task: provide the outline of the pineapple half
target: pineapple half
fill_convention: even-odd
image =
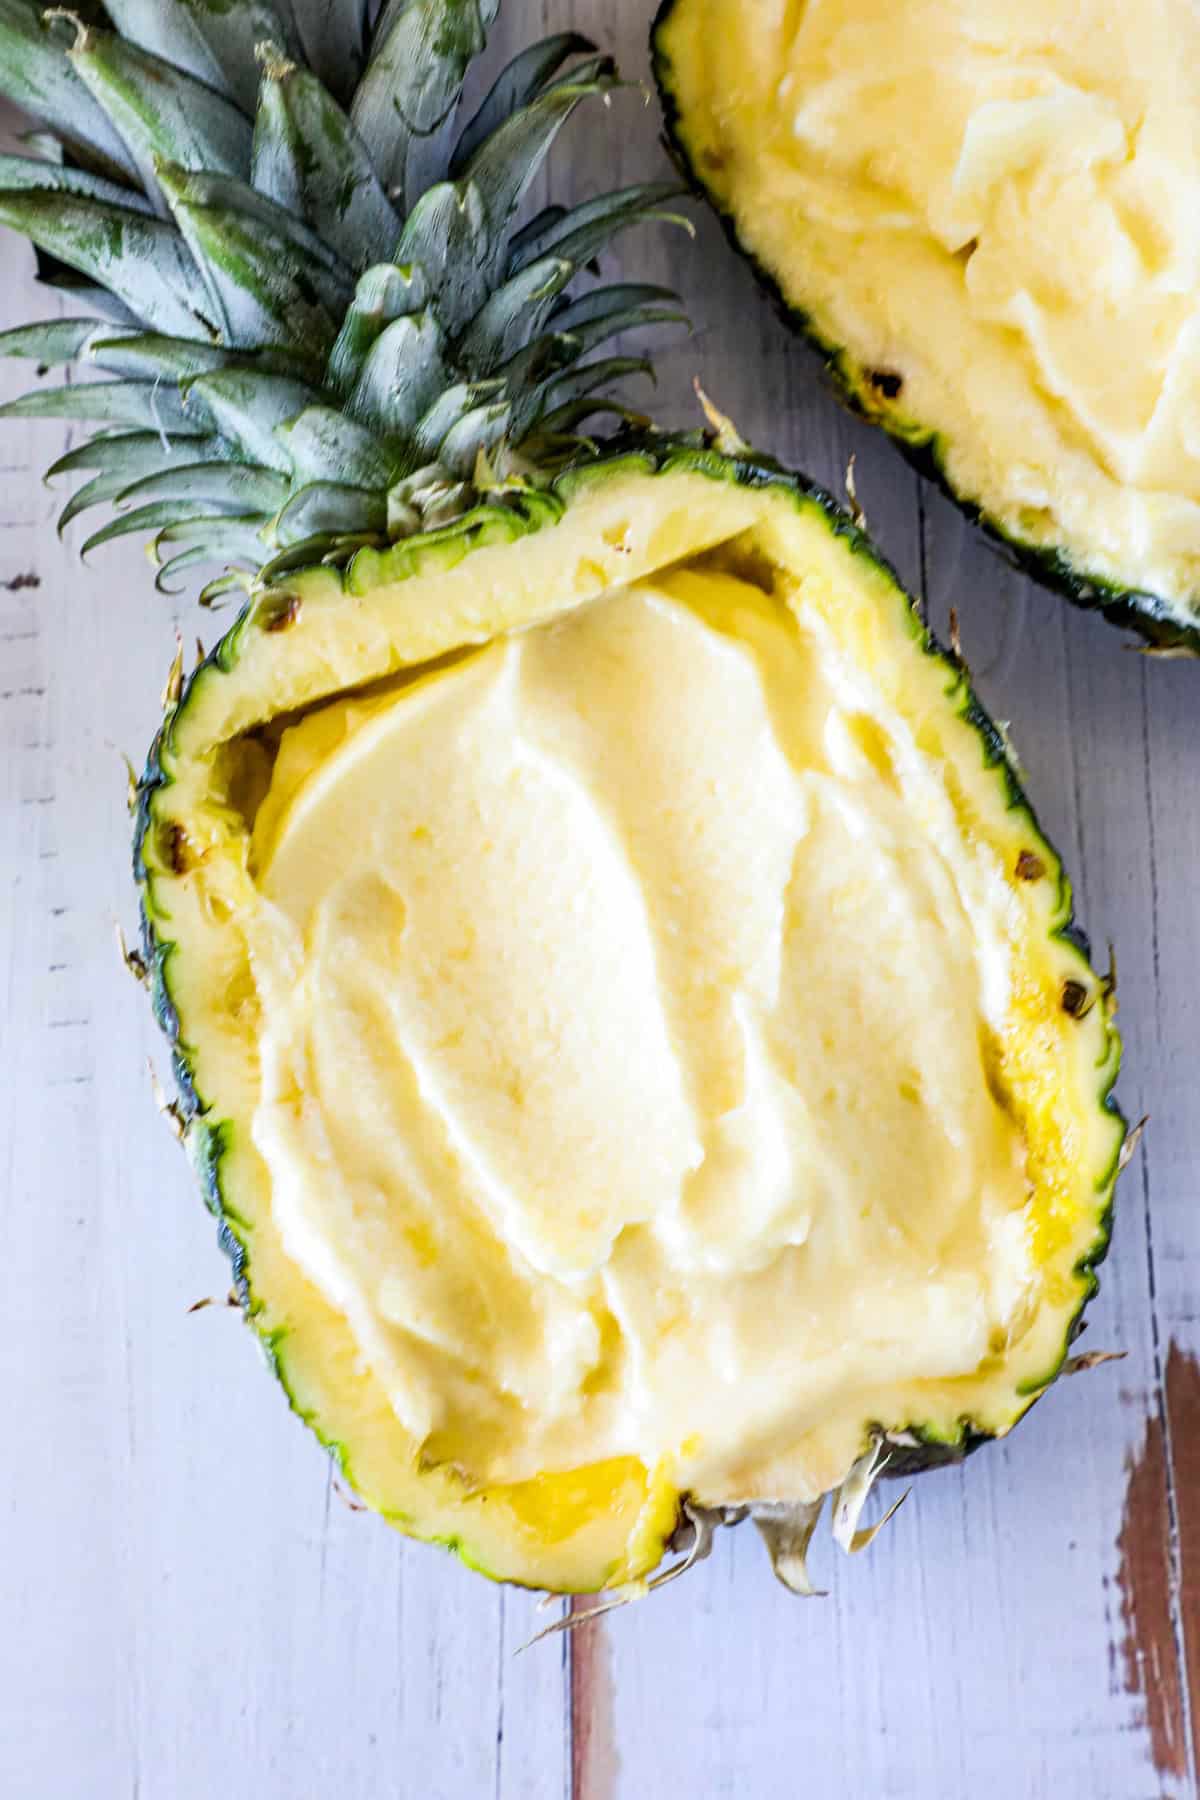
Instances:
[[[674,311],[669,295],[628,285],[567,290],[616,228],[669,204],[652,186],[517,220],[520,198],[561,122],[612,71],[576,38],[551,39],[510,63],[463,131],[451,119],[490,9],[438,0],[388,6],[363,38],[360,8],[109,4],[121,35],[1,2],[0,84],[38,106],[56,132],[1,166],[0,214],[36,239],[54,282],[81,284],[89,316],[10,333],[8,351],[99,368],[113,379],[43,391],[9,409],[90,420],[102,430],[57,466],[92,472],[69,509],[116,499],[114,530],[153,531],[165,580],[214,557],[241,571],[248,594],[238,619],[185,682],[178,664],[135,805],[145,964],[181,1091],[171,1109],[233,1261],[237,1293],[289,1397],[369,1504],[413,1536],[444,1542],[489,1575],[555,1591],[642,1590],[704,1552],[715,1524],[753,1517],[785,1582],[806,1592],[805,1550],[826,1494],[848,1549],[872,1479],[947,1462],[1011,1426],[1063,1369],[1106,1242],[1125,1130],[1110,1096],[1119,1056],[1111,994],[1071,924],[1069,887],[957,658],[941,650],[860,530],[824,495],[718,433],[673,439],[628,419],[600,446],[577,432],[628,358],[579,359],[615,329]]]
[[[1200,103],[1200,16],[1191,0],[1168,0],[1151,11],[1103,0],[829,0],[745,5],[741,0],[662,0],[653,36],[656,70],[671,137],[684,166],[797,327],[826,355],[845,399],[881,427],[1038,579],[1164,646],[1200,652],[1200,167],[1193,121]]]

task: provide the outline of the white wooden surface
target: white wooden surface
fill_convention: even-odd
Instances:
[[[9,1398],[0,1464],[0,1794],[13,1800],[208,1800],[208,1796],[662,1800],[686,1797],[1138,1800],[1196,1794],[1192,1696],[1200,1697],[1200,1326],[1200,1125],[1196,1097],[1200,1031],[1200,668],[1134,656],[1119,636],[1016,577],[876,439],[842,415],[705,218],[695,237],[644,232],[623,240],[613,267],[682,286],[698,326],[662,357],[659,414],[691,422],[693,373],[752,439],[837,488],[851,450],[871,527],[939,622],[953,603],[985,700],[1011,724],[1047,825],[1068,855],[1085,924],[1118,947],[1127,1066],[1120,1093],[1129,1114],[1154,1114],[1142,1153],[1122,1184],[1115,1246],[1087,1342],[1128,1356],[1051,1395],[1012,1438],[958,1471],[925,1479],[870,1555],[847,1563],[825,1543],[815,1556],[829,1599],[802,1604],[774,1586],[756,1539],[737,1531],[689,1581],[576,1637],[513,1655],[539,1622],[528,1595],[502,1592],[342,1504],[318,1449],[290,1416],[232,1312],[186,1308],[228,1284],[209,1220],[150,1101],[145,1058],[162,1055],[141,994],[118,965],[113,921],[132,923],[122,749],[141,757],[177,626],[135,549],[102,554],[90,570],[54,534],[55,501],[37,478],[68,437],[62,426],[0,427],[0,1375]],[[556,161],[555,187],[575,191],[643,176],[656,165],[656,111],[633,92],[578,126]],[[618,48],[629,74],[644,70],[642,0],[509,3],[508,39],[573,22]],[[44,311],[22,245],[0,237],[2,322]],[[0,364],[0,392],[20,392],[26,369]],[[213,628],[185,605],[177,616],[189,637]]]

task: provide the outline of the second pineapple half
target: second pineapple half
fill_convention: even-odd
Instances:
[[[690,174],[797,325],[825,351],[851,404],[886,431],[1042,580],[1162,645],[1200,651],[1200,160],[1194,123],[1200,107],[1200,17],[1190,0],[1171,0],[1150,9],[1095,0],[825,0],[821,5],[743,4],[741,0],[663,0],[654,35],[656,68],[672,138]]]

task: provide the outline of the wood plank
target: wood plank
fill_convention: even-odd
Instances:
[[[332,1493],[326,1458],[290,1414],[237,1315],[215,1307],[189,1316],[190,1302],[226,1291],[229,1275],[181,1154],[154,1116],[145,1059],[167,1060],[142,995],[118,962],[113,923],[134,924],[121,746],[139,759],[151,736],[176,628],[136,546],[98,554],[90,570],[53,533],[58,500],[41,488],[39,473],[66,445],[63,426],[5,423],[0,445],[0,970],[0,1059],[10,1078],[0,1086],[0,1369],[17,1400],[0,1477],[0,1693],[0,1792],[45,1800],[248,1792],[394,1797],[419,1767],[422,1793],[439,1800],[486,1793],[500,1800],[558,1800],[567,1781],[566,1668],[561,1648],[519,1659],[512,1652],[537,1626],[530,1597],[491,1588],[440,1551],[410,1545],[374,1518],[350,1513]],[[7,240],[1,325],[56,310],[29,278],[29,255]],[[0,363],[0,396],[14,395],[33,383],[31,366]],[[215,625],[184,604],[187,639]]]
[[[1001,566],[977,541],[960,577],[966,586],[988,577],[1007,617],[997,634],[997,652],[989,657],[984,636],[985,692],[992,686],[1014,716],[1014,733],[1036,797],[1074,877],[1077,910],[1104,964],[1106,940],[1117,944],[1127,1061],[1119,1096],[1134,1119],[1145,1109],[1140,1057],[1148,971],[1140,965],[1151,896],[1152,853],[1142,757],[1136,753],[1145,669],[1131,653],[1120,633],[1067,607]],[[1070,1425],[1081,1429],[1093,1554],[1086,1566],[1088,1603],[1102,1595],[1102,1620],[1096,1622],[1110,1669],[1123,1668],[1121,1702],[1132,1701],[1132,1717],[1123,1705],[1111,1707],[1099,1744],[1116,1731],[1136,1742],[1167,1791],[1186,1791],[1190,1759],[1184,1726],[1183,1673],[1171,1608],[1158,1618],[1136,1670],[1129,1663],[1122,1553],[1130,1520],[1122,1478],[1131,1475],[1159,1407],[1152,1234],[1145,1204],[1145,1163],[1138,1163],[1121,1183],[1113,1254],[1102,1272],[1104,1288],[1085,1346],[1116,1347],[1127,1353],[1124,1365],[1088,1377],[1087,1393],[1055,1394],[1045,1405],[1071,1409]],[[1140,1564],[1170,1594],[1171,1534],[1162,1488],[1143,1477],[1135,1526]],[[1105,1781],[1127,1766],[1130,1792],[1139,1776],[1126,1741],[1101,1751]],[[934,537],[962,542],[970,530],[939,500],[933,503]],[[971,656],[973,623],[967,622],[965,650]],[[1080,1467],[1072,1455],[1066,1459],[1074,1480]],[[970,622],[983,610],[974,594]],[[1009,1448],[1015,1458],[1022,1447],[1016,1437]],[[1121,1543],[1110,1545],[1114,1524]]]
[[[689,1582],[603,1624],[615,1689],[617,1781],[596,1791],[640,1795],[671,1741],[669,1792],[791,1794],[801,1761],[812,1795],[1083,1792],[1127,1796],[1191,1792],[1172,1623],[1136,1651],[1136,1678],[1130,1679],[1118,1570],[1125,1480],[1157,1403],[1145,1225],[1137,1176],[1125,1181],[1118,1241],[1087,1343],[1126,1350],[1127,1361],[1077,1379],[1048,1398],[1009,1441],[986,1450],[962,1470],[919,1482],[910,1501],[866,1559],[835,1565],[832,1549],[817,1552],[819,1574],[834,1590],[826,1602],[800,1604],[771,1589],[758,1545],[740,1532]],[[926,551],[933,611],[943,620],[955,595],[966,645],[1010,697],[1016,735],[1050,826],[1084,873],[1085,916],[1120,939],[1136,933],[1139,914],[1129,886],[1147,824],[1128,790],[1142,779],[1141,764],[1122,763],[1114,717],[1139,716],[1139,668],[1103,627],[1065,615],[998,565],[947,508],[930,500]],[[1138,1555],[1164,1594],[1170,1589],[1169,1524],[1160,1471],[1135,1522]],[[1094,668],[1114,674],[1107,712],[1097,707],[1096,767],[1070,749],[1080,734],[1070,683]],[[1096,821],[1099,806],[1122,823],[1126,850],[1114,859]],[[669,1695],[637,1679],[637,1670],[669,1665]],[[873,479],[861,485],[872,522],[880,529]],[[1136,1002],[1126,1006],[1135,1039],[1140,1025]]]
[[[1121,1017],[1128,1052],[1121,1090],[1131,1116],[1152,1115],[1141,1150],[1122,1187],[1117,1274],[1150,1332],[1149,1359],[1132,1400],[1139,1427],[1130,1453],[1118,1576],[1128,1630],[1122,1644],[1127,1687],[1141,1695],[1164,1776],[1187,1770],[1196,1781],[1196,1716],[1200,1617],[1193,1594],[1200,1563],[1196,1508],[1200,1470],[1195,1458],[1198,1393],[1194,1294],[1185,1267],[1200,1249],[1196,1228],[1197,1162],[1200,1137],[1190,1102],[1193,1035],[1200,1015],[1195,947],[1188,941],[1200,856],[1191,795],[1200,772],[1195,667],[1178,661],[1134,657],[1111,631],[1064,613],[1062,623],[1078,850],[1088,912],[1118,921]],[[1145,1282],[1133,1280],[1135,1263],[1144,1263]]]
[[[655,408],[664,421],[695,424],[694,373],[747,435],[838,489],[851,451],[872,527],[910,584],[925,580],[936,623],[953,603],[985,697],[1010,718],[1046,821],[1076,873],[1084,921],[1119,948],[1127,1061],[1125,1107],[1154,1114],[1142,1154],[1124,1182],[1116,1245],[1088,1341],[1129,1356],[1053,1394],[1011,1440],[919,1488],[869,1556],[847,1564],[825,1543],[813,1559],[832,1596],[803,1604],[778,1591],[749,1531],[726,1534],[709,1565],[648,1603],[515,1658],[538,1623],[527,1595],[501,1592],[341,1504],[320,1453],[288,1415],[233,1314],[185,1309],[227,1278],[177,1150],[154,1125],[142,1058],[162,1050],[112,950],[112,916],[130,917],[119,743],[135,752],[147,740],[173,637],[135,549],[108,555],[88,574],[53,537],[51,503],[29,476],[63,446],[62,428],[6,425],[0,441],[0,917],[5,1005],[0,1013],[0,1149],[0,1367],[18,1401],[1,1478],[0,1790],[50,1800],[80,1795],[338,1792],[366,1799],[406,1791],[414,1768],[429,1796],[785,1796],[1024,1795],[1129,1800],[1194,1794],[1200,1694],[1200,1336],[1193,1272],[1200,1249],[1200,1129],[1192,1099],[1200,1014],[1194,922],[1200,878],[1200,704],[1194,668],[1136,662],[1110,630],[1068,612],[1007,571],[877,438],[838,413],[708,219],[694,239],[650,229],[625,238],[607,271],[680,284],[696,307],[698,332],[664,354]],[[615,126],[584,120],[555,165],[563,194],[644,176],[655,163],[656,110],[624,94]],[[642,72],[646,10],[621,0],[554,1],[508,12],[507,32],[577,23]],[[33,309],[20,251],[1,299],[7,322]],[[0,364],[0,391],[20,391],[21,371]]]
[[[1046,1400],[1013,1437],[957,1471],[924,1480],[868,1557],[846,1564],[827,1547],[815,1553],[830,1599],[800,1604],[773,1588],[759,1545],[741,1528],[685,1583],[576,1636],[576,1791],[585,1795],[794,1794],[798,1769],[811,1796],[1085,1792],[1126,1797],[1192,1793],[1173,1584],[1165,1464],[1136,1522],[1138,1557],[1169,1601],[1156,1663],[1137,1647],[1130,1677],[1118,1547],[1127,1481],[1161,1403],[1151,1307],[1152,1264],[1140,1173],[1125,1178],[1118,1238],[1087,1343],[1125,1349],[1127,1360],[1078,1379]],[[664,359],[667,402],[685,419],[692,372],[745,434],[839,491],[851,451],[870,526],[909,584],[927,584],[933,620],[945,634],[952,603],[985,700],[1010,721],[1041,809],[1076,873],[1082,914],[1102,945],[1109,935],[1121,945],[1129,1039],[1141,1049],[1151,854],[1141,739],[1142,676],[1187,684],[1195,672],[1177,665],[1143,671],[1109,629],[1075,615],[1007,569],[947,505],[819,390],[814,364],[787,337],[706,219],[694,244],[655,243],[656,277],[676,281],[699,313],[696,337]],[[1200,862],[1190,849],[1170,862],[1173,892],[1193,893]],[[1122,1093],[1136,1114],[1146,1089],[1136,1063]],[[632,134],[622,153],[644,169],[649,146]],[[624,29],[625,68],[639,67],[637,35]],[[1169,1185],[1163,1201],[1172,1219],[1186,1209]]]

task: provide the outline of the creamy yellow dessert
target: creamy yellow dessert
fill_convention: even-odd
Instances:
[[[1078,575],[1157,595],[1171,617],[1194,625],[1200,611],[1200,11],[1192,0],[829,0],[676,0],[659,30],[662,76],[691,165],[749,250],[824,342],[842,355],[846,377],[866,408],[903,437],[930,439],[950,487],[1020,544],[1061,553]]]
[[[821,501],[762,470],[737,483],[720,459],[687,457],[652,478],[636,458],[590,474],[538,530],[471,551],[366,555],[346,579],[319,569],[258,601],[171,715],[143,842],[169,994],[202,1109],[193,1151],[246,1261],[251,1305],[292,1393],[371,1501],[417,1534],[450,1538],[488,1571],[559,1588],[634,1580],[654,1567],[683,1506],[810,1505],[867,1460],[960,1454],[970,1432],[1003,1432],[1054,1374],[1085,1294],[1121,1130],[1102,1105],[1116,1059],[1104,990],[1062,930],[1066,888],[958,673],[933,653],[892,577]]]
[[[253,1121],[285,1249],[342,1313],[413,1438],[486,1481],[513,1481],[605,1456],[672,1457],[680,1478],[701,1492],[758,1485],[754,1467],[775,1444],[806,1441],[821,1467],[854,1460],[858,1428],[846,1401],[887,1418],[906,1382],[966,1376],[1023,1324],[1038,1282],[1024,1215],[1028,1189],[1022,1133],[989,1084],[1011,989],[1011,906],[1001,870],[958,859],[955,821],[902,716],[863,712],[853,673],[830,647],[737,577],[678,571],[473,654],[373,702],[337,701],[286,732],[255,834],[254,865],[266,904],[253,941],[262,1001],[264,1092]],[[870,753],[875,739],[895,749],[898,780],[883,782]]]

